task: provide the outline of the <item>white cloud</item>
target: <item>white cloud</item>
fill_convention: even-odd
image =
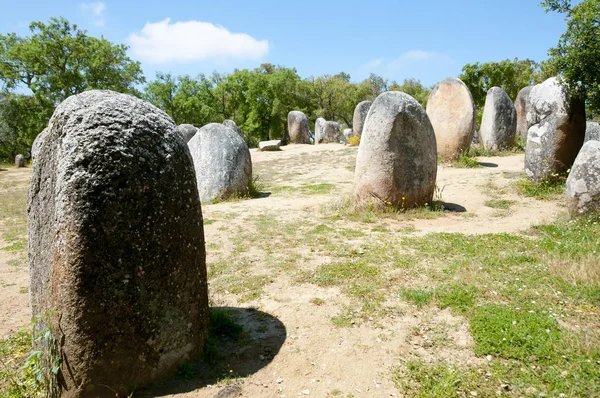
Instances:
[[[157,64],[162,64],[172,62],[181,62],[200,61],[210,59],[249,59],[254,60],[259,59],[269,52],[269,42],[265,40],[258,40],[245,33],[232,33],[222,26],[194,20],[183,22],[170,23],[170,17],[160,22],[146,24],[141,31],[131,34],[128,39],[133,55],[141,60]]]
[[[93,19],[94,24],[98,26],[103,26],[105,22],[104,17],[104,13],[106,9],[106,3],[99,1],[97,2],[85,2],[81,4],[81,8],[84,15],[85,16]]]

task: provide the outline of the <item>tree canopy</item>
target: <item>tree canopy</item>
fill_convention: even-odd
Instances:
[[[566,85],[570,94],[575,97],[585,100],[589,117],[597,116],[600,112],[600,0],[584,0],[573,6],[569,0],[546,0],[542,4],[547,11],[554,11],[565,14],[567,29],[562,35],[556,47],[549,49],[549,63],[552,69],[558,72],[560,77]]]
[[[3,120],[0,127],[0,157],[13,157],[18,152],[27,155],[30,147],[37,134],[44,128],[56,105],[69,96],[91,89],[110,89],[116,91],[137,94],[136,86],[145,82],[140,64],[131,60],[126,54],[127,46],[114,44],[103,38],[91,37],[63,18],[52,18],[48,23],[34,22],[29,25],[31,36],[21,37],[13,33],[0,36],[0,81],[4,89],[0,96],[0,107]]]

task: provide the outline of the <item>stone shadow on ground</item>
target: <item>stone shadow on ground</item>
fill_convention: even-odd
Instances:
[[[498,167],[498,164],[489,162],[477,162],[478,165],[483,167],[496,168]]]
[[[467,211],[467,209],[463,206],[455,203],[445,202],[440,202],[439,204],[441,205],[444,211],[462,213]]]
[[[246,377],[257,372],[269,364],[278,353],[285,341],[287,333],[285,326],[280,320],[269,314],[252,308],[212,307],[211,311],[227,312],[236,323],[244,328],[238,336],[233,337],[220,332],[211,327],[211,335],[205,349],[204,358],[194,363],[186,364],[180,368],[178,375],[167,380],[144,387],[134,392],[135,397],[149,398],[190,392],[210,385],[214,385],[221,381],[231,380],[238,377]],[[214,388],[214,394],[218,392],[220,388]]]
[[[250,199],[257,199],[266,198],[270,196],[271,196],[271,192],[258,192],[255,196]]]

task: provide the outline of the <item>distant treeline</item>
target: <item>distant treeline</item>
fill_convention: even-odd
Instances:
[[[393,90],[407,92],[425,107],[431,89],[412,77],[399,82],[387,80],[375,74],[360,82],[353,82],[346,72],[302,79],[294,68],[269,64],[263,64],[252,70],[235,70],[231,73],[191,76],[173,76],[167,73],[158,73],[154,80],[147,82],[140,65],[126,56],[127,46],[112,43],[105,39],[91,37],[63,18],[52,18],[47,23],[35,22],[30,25],[31,35],[23,38],[13,33],[0,36],[0,161],[12,161],[19,152],[29,158],[32,141],[45,127],[56,105],[71,95],[92,89],[108,89],[131,94],[149,101],[169,114],[177,124],[187,123],[199,126],[232,118],[240,127],[248,144],[253,147],[261,140],[284,138],[287,134],[287,113],[298,109],[308,115],[312,128],[318,116],[351,127],[355,105],[364,100],[373,100],[382,92]],[[460,77],[470,89],[478,109],[482,111],[488,89],[494,86],[501,86],[514,101],[520,88],[540,82],[553,75],[572,76],[562,56],[576,57],[576,46],[565,40],[574,32],[568,30],[548,61],[540,63],[527,59],[468,64],[463,67]],[[586,97],[589,117],[600,107],[600,76],[596,68],[588,78],[574,74],[578,80],[570,85],[574,94]],[[585,0],[572,9],[554,8],[552,1],[548,8],[566,13],[570,28],[569,18],[585,18],[589,14],[590,31],[598,36],[593,16],[599,7],[594,0]],[[584,60],[599,61],[600,39],[586,44]],[[579,19],[573,30],[585,27]]]

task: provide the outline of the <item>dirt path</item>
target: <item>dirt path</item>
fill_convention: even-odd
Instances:
[[[211,397],[223,389],[230,388],[232,396],[257,397],[327,396],[382,397],[399,396],[392,379],[394,367],[402,357],[445,358],[450,362],[479,366],[484,360],[472,354],[472,342],[465,320],[445,310],[430,308],[423,310],[389,296],[385,298],[390,310],[376,319],[368,318],[351,327],[334,327],[331,320],[355,304],[337,287],[318,286],[303,278],[331,258],[320,254],[332,231],[342,231],[357,242],[376,240],[375,228],[414,236],[434,232],[455,232],[478,234],[501,232],[518,233],[534,225],[552,220],[561,210],[561,203],[520,197],[513,188],[523,169],[523,155],[479,159],[485,167],[474,169],[459,169],[444,165],[438,168],[438,186],[442,191],[444,206],[453,210],[441,216],[378,219],[370,225],[342,217],[332,209],[351,194],[356,149],[336,144],[322,145],[289,145],[279,152],[252,152],[254,173],[258,175],[263,194],[261,198],[203,205],[212,306],[231,307],[239,319],[243,319],[250,343],[222,360],[223,373],[186,382],[180,378],[136,392],[135,396]],[[0,337],[4,337],[27,324],[28,314],[27,295],[22,292],[27,285],[27,266],[14,261],[24,255],[0,249]],[[11,197],[11,181],[22,180],[26,172],[11,170],[0,173],[0,181],[8,184],[0,192],[0,201]],[[9,245],[2,237],[10,227],[0,224],[0,248]],[[308,231],[317,230],[323,234],[307,235]],[[503,205],[490,207],[490,199]]]

